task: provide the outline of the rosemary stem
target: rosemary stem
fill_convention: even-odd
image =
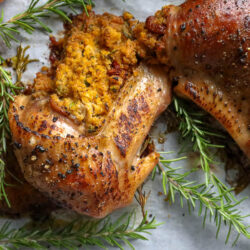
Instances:
[[[15,16],[11,18],[5,23],[3,23],[3,25],[9,23],[13,23],[27,17],[27,16],[31,14],[29,12],[27,9],[26,11]],[[41,12],[48,9],[52,6],[57,2],[61,2],[61,0],[54,0],[52,1],[47,3],[36,8],[34,12]]]
[[[200,204],[199,215],[201,215],[203,206],[205,207],[204,222],[207,215],[207,210],[210,211],[210,215],[215,217],[216,224],[217,228],[216,237],[218,237],[218,234],[221,227],[221,221],[228,222],[230,226],[226,242],[227,241],[231,232],[231,227],[233,226],[239,234],[243,234],[246,238],[250,239],[250,232],[247,231],[248,226],[244,225],[242,221],[246,216],[241,214],[237,207],[244,199],[238,201],[232,194],[232,189],[227,188],[215,175],[211,174],[210,179],[210,186],[208,186],[204,183],[199,184],[195,184],[195,182],[184,179],[188,176],[193,172],[199,169],[194,169],[190,171],[183,174],[177,172],[177,168],[171,168],[164,160],[160,160],[161,164],[159,164],[158,168],[162,174],[162,184],[164,192],[167,196],[167,197],[171,197],[172,202],[175,202],[175,196],[176,192],[180,194],[181,200],[181,206],[183,203],[183,197],[187,200],[189,207],[191,202],[193,208],[195,208],[198,200],[199,204]],[[167,192],[167,188],[164,186],[168,186],[168,195]],[[215,187],[216,191],[213,191]],[[170,162],[171,160],[167,161]]]

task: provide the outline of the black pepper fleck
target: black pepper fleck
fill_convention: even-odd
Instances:
[[[65,179],[66,177],[67,176],[61,173],[58,173],[58,177],[62,179]]]
[[[44,147],[40,145],[37,145],[35,148],[35,150],[40,152],[43,153],[46,151]]]
[[[75,169],[77,169],[81,166],[79,165],[81,164],[77,163],[71,166]]]
[[[71,171],[70,169],[66,171],[66,174],[71,174],[72,173],[72,169]]]
[[[14,146],[18,149],[21,149],[22,148],[22,144],[17,142],[14,142]]]
[[[184,23],[180,25],[181,32],[182,30],[183,32],[186,28],[186,23]]]
[[[52,121],[55,122],[58,120],[58,117],[53,117]]]
[[[46,165],[47,164],[51,166],[54,165],[53,161],[49,159],[46,159],[45,163],[46,161]]]

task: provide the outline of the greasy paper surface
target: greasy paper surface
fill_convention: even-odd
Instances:
[[[145,186],[145,190],[151,190],[151,194],[148,201],[147,206],[148,213],[156,217],[158,222],[163,222],[165,224],[152,231],[152,235],[147,235],[148,241],[137,240],[132,242],[136,249],[144,249],[195,250],[216,250],[231,249],[231,244],[234,238],[233,236],[227,245],[224,244],[227,232],[227,228],[222,227],[218,240],[215,239],[216,229],[215,224],[208,221],[204,230],[202,226],[202,221],[203,217],[198,217],[196,211],[189,215],[187,208],[181,209],[177,198],[176,203],[172,205],[164,200],[165,196],[159,196],[157,192],[162,191],[160,178],[156,178],[154,182],[149,179]],[[124,2],[121,0],[95,0],[96,6],[94,9],[97,13],[110,12],[116,14],[120,14],[125,10],[131,12],[137,19],[144,20],[148,16],[152,14],[163,6],[169,4],[178,4],[182,1],[146,0],[127,0]],[[48,44],[49,43],[48,34],[40,32],[36,32],[32,35],[26,35],[23,31],[21,39],[23,46],[30,45],[31,47],[29,51],[31,58],[39,59],[39,63],[33,63],[25,74],[25,80],[30,83],[41,67],[48,64],[48,57],[49,53]],[[4,19],[6,20],[18,13],[28,8],[30,0],[6,0],[0,6],[0,10],[3,8],[5,14]],[[158,151],[173,151],[178,152],[179,147],[176,134],[165,135],[166,139],[164,144],[157,144]],[[166,130],[166,126],[162,118],[155,123],[152,133],[153,138],[157,141],[158,135]],[[55,18],[51,18],[45,21],[54,29],[53,35],[57,36],[61,35],[58,31],[62,30],[62,22]],[[139,204],[135,202],[129,207],[116,212],[111,216],[116,217],[126,211],[136,210],[138,221],[141,219]],[[4,57],[9,57],[15,55],[17,44],[13,43],[13,47],[10,51],[0,42],[0,55]],[[241,236],[235,248],[235,249],[244,250],[250,249],[250,241]],[[250,198],[241,205],[242,211],[246,214],[250,214]],[[215,173],[224,181],[224,172],[223,168],[218,168]],[[250,187],[241,193],[238,198],[244,197],[249,195]],[[175,166],[186,166],[188,169],[188,162],[183,161],[172,165]],[[17,220],[13,223],[18,226],[24,221],[22,220]],[[250,223],[249,217],[246,222]],[[175,155],[170,155],[167,157],[172,157]],[[98,249],[94,247],[88,249]],[[233,231],[232,236],[236,235]]]

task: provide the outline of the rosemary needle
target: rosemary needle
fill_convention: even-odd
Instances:
[[[198,208],[198,214],[200,217],[203,213],[203,227],[205,224],[208,213],[213,217],[217,228],[216,236],[217,238],[223,221],[229,227],[226,244],[231,234],[231,226],[235,228],[239,235],[243,235],[250,240],[250,233],[248,230],[249,227],[243,223],[244,218],[250,215],[242,215],[241,211],[238,209],[238,205],[243,202],[246,198],[244,198],[238,201],[232,193],[232,189],[229,188],[218,179],[215,175],[211,174],[211,181],[210,185],[203,183],[199,183],[186,179],[194,172],[198,170],[197,168],[183,173],[178,172],[179,168],[172,168],[169,164],[172,161],[169,159],[167,164],[165,160],[160,160],[160,164],[158,167],[162,175],[162,182],[164,194],[169,196],[171,200],[174,203],[177,192],[180,196],[180,204],[183,208],[183,200],[186,200],[188,207]],[[238,240],[238,234],[236,240]]]
[[[148,220],[147,213],[136,227],[134,224],[136,219],[135,212],[131,213],[125,213],[119,218],[116,221],[112,222],[110,217],[103,220],[89,220],[85,221],[82,219],[78,220],[74,220],[69,223],[60,223],[61,225],[50,220],[48,223],[38,223],[33,225],[27,224],[20,228],[16,229],[11,229],[11,223],[7,222],[0,228],[0,249],[17,249],[25,247],[36,249],[47,249],[48,245],[60,248],[71,249],[78,249],[82,246],[86,246],[90,245],[105,248],[108,246],[114,246],[124,250],[122,243],[127,244],[132,249],[134,249],[131,240],[137,239],[144,240],[148,239],[142,234],[149,233],[149,230],[155,229],[162,224],[157,224],[154,218]]]
[[[170,162],[180,160],[178,159],[165,159],[161,158],[161,163],[157,169],[163,176],[162,181],[163,189],[165,194],[169,193],[170,198],[174,203],[176,193],[180,194],[181,207],[183,204],[183,199],[187,200],[188,206],[193,208],[199,205],[199,214],[204,216],[203,222],[205,223],[208,212],[213,216],[217,227],[216,237],[218,235],[223,221],[229,225],[229,229],[226,241],[229,239],[232,226],[239,232],[235,242],[236,242],[240,233],[250,238],[247,226],[242,223],[244,217],[237,208],[238,204],[243,201],[237,201],[233,195],[232,190],[227,188],[219,179],[210,172],[210,165],[214,162],[209,153],[209,148],[219,148],[224,146],[211,143],[210,137],[220,137],[220,134],[212,132],[206,127],[202,121],[202,113],[196,113],[186,107],[180,99],[175,98],[174,103],[176,113],[181,120],[179,130],[184,138],[189,138],[193,143],[193,150],[200,152],[200,158],[201,166],[206,175],[206,183],[197,184],[186,179],[194,170],[181,174],[169,166]],[[133,248],[132,244],[128,240],[128,238],[146,239],[140,234],[156,227],[155,220],[146,223],[146,212],[142,209],[145,216],[139,226],[135,228],[128,228],[132,215],[128,216],[127,221],[123,224],[118,221],[114,224],[110,222],[92,221],[75,226],[75,221],[63,228],[48,227],[46,228],[38,227],[32,228],[24,226],[18,229],[10,229],[10,223],[4,224],[0,230],[0,247],[5,248],[10,245],[16,248],[23,246],[35,248],[42,247],[44,243],[48,243],[52,245],[67,248],[78,247],[79,244],[86,245],[96,245],[104,248],[104,241],[110,245],[122,248],[119,240],[123,241]],[[69,22],[71,21],[63,10],[63,8],[67,7],[74,11],[74,7],[83,7],[87,13],[86,4],[92,5],[93,1],[73,0],[48,0],[45,4],[39,5],[40,0],[31,0],[30,4],[27,10],[17,15],[5,22],[3,20],[4,14],[2,9],[0,21],[0,36],[7,46],[10,47],[12,41],[18,41],[17,37],[20,29],[30,34],[38,27],[47,32],[52,32],[51,28],[44,23],[43,19],[49,15],[54,14]],[[6,141],[9,136],[8,118],[7,116],[8,106],[18,88],[11,82],[11,78],[8,72],[0,65],[0,96],[1,100],[0,111],[0,198],[4,197],[8,203],[8,200],[4,188],[4,172],[5,164],[4,159],[6,151]],[[145,203],[148,196],[141,193],[140,203]],[[219,194],[214,194],[212,190],[213,185],[217,190]],[[155,168],[153,175],[157,172]]]
[[[164,194],[171,198],[174,203],[177,192],[180,196],[181,207],[183,207],[183,200],[186,200],[189,208],[194,207],[199,206],[199,215],[203,214],[203,225],[205,225],[207,214],[210,213],[216,223],[217,230],[216,237],[218,237],[222,222],[229,225],[229,227],[226,244],[231,234],[231,228],[234,227],[239,234],[233,244],[235,244],[241,234],[250,239],[250,233],[248,230],[249,227],[242,222],[245,217],[238,208],[238,206],[245,198],[239,201],[236,198],[233,194],[233,189],[229,188],[216,177],[211,171],[211,166],[214,162],[210,155],[210,150],[225,147],[222,145],[213,144],[211,140],[215,137],[220,139],[225,137],[218,132],[214,131],[204,123],[204,118],[208,115],[203,112],[198,112],[188,105],[182,100],[174,96],[174,109],[179,120],[179,127],[178,129],[183,139],[187,139],[193,145],[192,149],[200,154],[200,162],[205,174],[205,183],[198,184],[194,181],[186,180],[193,172],[199,170],[196,168],[182,174],[178,172],[178,169],[171,168],[169,164],[182,159],[183,158],[171,159],[160,158],[160,164],[153,172],[153,177],[155,177],[156,171],[162,175],[162,185]]]
[[[14,84],[12,81],[10,73],[1,66],[4,62],[3,58],[0,58],[0,201],[4,198],[8,206],[12,206],[11,205],[8,200],[7,193],[6,195],[5,188],[6,185],[5,180],[5,176],[6,166],[5,161],[7,146],[7,142],[10,138],[10,133],[8,117],[8,113],[9,103],[13,101],[13,97],[16,93],[18,91],[23,88],[18,86],[21,82],[22,73],[26,70],[27,65],[32,62],[37,61],[29,59],[29,55],[26,55],[27,49],[29,48],[28,46],[24,48],[20,45],[17,50],[17,55],[14,60],[12,58],[13,68],[15,69],[17,76],[17,82]]]
[[[13,99],[13,95],[15,95],[15,93],[19,88],[12,83],[10,75],[1,65],[0,67],[0,199],[4,198],[7,204],[10,206],[7,196],[5,192],[5,184],[4,180],[5,176],[5,161],[6,147],[7,141],[10,136],[10,133],[8,119],[8,110],[9,104]]]
[[[75,12],[75,7],[81,7],[88,13],[87,5],[93,5],[93,2],[90,0],[86,1],[82,0],[47,0],[47,2],[43,4],[39,5],[40,1],[38,0],[31,0],[30,4],[27,10],[11,18],[5,22],[3,21],[4,17],[4,12],[2,9],[0,20],[0,36],[7,46],[11,48],[11,41],[18,42],[17,34],[20,34],[19,30],[22,30],[31,35],[38,27],[44,31],[48,32],[52,32],[51,28],[45,24],[43,20],[52,14],[58,16],[66,21],[71,22],[71,20],[65,12],[64,9],[68,7],[71,11]]]
[[[193,146],[193,151],[200,153],[200,164],[205,173],[206,183],[208,185],[210,181],[211,171],[210,167],[215,161],[211,158],[210,153],[212,149],[224,148],[224,145],[219,145],[212,143],[211,138],[223,138],[225,137],[218,132],[211,131],[212,129],[204,122],[204,118],[208,115],[204,112],[198,112],[188,105],[187,105],[185,101],[180,99],[175,96],[173,102],[175,111],[177,116],[180,120],[179,127],[178,129],[181,134],[182,138],[192,142]]]

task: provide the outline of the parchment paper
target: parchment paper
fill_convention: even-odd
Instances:
[[[175,205],[164,201],[165,196],[159,196],[157,192],[162,191],[160,178],[156,178],[155,181],[148,180],[145,186],[145,190],[152,190],[146,208],[149,213],[156,217],[158,222],[164,222],[164,224],[157,229],[151,231],[153,235],[148,235],[148,241],[135,240],[133,243],[136,249],[157,249],[180,250],[215,250],[232,249],[231,245],[233,241],[233,236],[227,245],[224,244],[226,237],[227,231],[223,225],[218,239],[215,238],[216,230],[214,223],[207,222],[205,229],[203,229],[202,222],[203,217],[198,217],[196,210],[189,216],[187,208],[181,209],[177,198]],[[183,1],[145,0],[127,0],[124,2],[121,0],[95,0],[96,6],[94,9],[97,13],[110,12],[116,14],[120,14],[125,10],[130,12],[137,18],[143,20],[148,16],[152,14],[163,6],[169,4],[179,4]],[[48,65],[48,57],[49,53],[48,44],[49,43],[48,34],[40,32],[36,32],[32,35],[28,35],[22,32],[21,40],[23,45],[31,45],[29,52],[31,58],[36,58],[40,60],[38,63],[33,63],[25,74],[25,80],[31,83],[36,74],[43,65]],[[0,9],[4,10],[5,20],[24,10],[28,7],[30,0],[6,0],[0,5]],[[164,144],[156,144],[159,151],[173,151],[178,152],[179,146],[177,140],[177,136],[175,133],[166,135],[166,140]],[[161,117],[155,124],[151,133],[157,142],[158,133],[166,131],[166,125]],[[55,18],[51,18],[45,21],[52,26],[54,31],[53,35],[58,36],[58,31],[62,30],[62,22]],[[135,208],[137,212],[137,218],[139,222],[141,218],[139,205],[135,202],[129,207],[118,211],[112,214],[113,217],[119,216],[125,211],[129,211]],[[15,51],[18,44],[13,43],[13,47],[10,51],[0,42],[0,53],[3,57],[7,57],[15,55]],[[250,249],[250,241],[241,236],[237,244],[233,249],[245,250]],[[240,206],[245,214],[250,214],[250,198]],[[215,173],[224,181],[224,172],[223,168],[218,168]],[[185,166],[187,169],[190,164],[182,161],[172,165],[175,166]],[[244,197],[249,195],[250,187],[240,194],[238,198]],[[13,225],[17,226],[22,224],[26,219],[14,220]],[[250,218],[247,218],[245,222],[250,223]],[[1,225],[5,219],[0,219]],[[173,158],[174,154],[168,156]],[[99,249],[94,247],[88,249]],[[235,232],[231,235],[236,236]]]

